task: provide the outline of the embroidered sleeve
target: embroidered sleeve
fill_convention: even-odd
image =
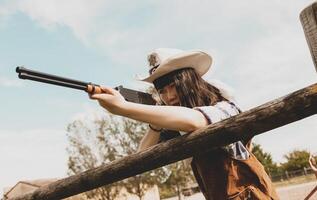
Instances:
[[[213,106],[196,107],[194,109],[199,111],[204,115],[207,120],[209,124],[218,122],[225,119],[235,115],[239,113],[239,110],[233,105],[229,103],[225,102],[220,102]],[[235,159],[242,160],[249,158],[250,155],[247,149],[243,144],[241,141],[239,141],[228,145],[223,148],[229,153],[231,157]]]

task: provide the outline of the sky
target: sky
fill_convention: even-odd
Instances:
[[[92,0],[0,0],[0,97],[1,101],[0,114],[0,190],[21,180],[29,180],[45,178],[59,178],[67,175],[66,130],[67,124],[80,117],[85,118],[104,111],[82,91],[47,85],[18,79],[14,68],[23,65],[31,69],[114,87],[120,85],[135,89],[144,89],[145,85],[135,79],[135,75],[145,75],[148,70],[146,61],[147,53],[156,48],[165,47],[187,50],[198,49],[208,52],[213,58],[213,66],[204,78],[219,80],[231,86],[237,101],[243,109],[247,110],[315,83],[317,79],[316,73],[298,15],[313,0],[295,0],[291,2],[284,0],[243,0],[239,1],[217,0],[173,0],[165,1],[143,0],[136,1]],[[317,152],[316,139],[314,135],[317,131],[316,115],[265,133],[254,138],[254,142],[261,144],[264,150],[272,155],[274,162],[285,162],[283,155],[295,149]]]

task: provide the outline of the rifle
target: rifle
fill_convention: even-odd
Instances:
[[[102,89],[101,89],[100,85],[89,82],[85,82],[58,76],[56,75],[49,74],[31,70],[21,66],[17,66],[16,71],[20,79],[27,79],[40,82],[56,85],[71,88],[85,91],[89,93],[102,93]],[[155,105],[155,101],[150,94],[126,88],[120,85],[120,86],[113,88],[117,90],[118,90],[123,97],[128,101],[136,103],[146,104],[151,105]]]

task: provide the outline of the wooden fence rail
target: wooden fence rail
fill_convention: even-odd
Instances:
[[[238,115],[198,130],[190,134],[185,135],[154,146],[145,151],[137,153],[110,163],[58,181],[38,189],[31,193],[12,199],[13,200],[52,200],[65,198],[74,195],[133,176],[180,160],[211,150],[216,147],[223,146],[242,139],[251,137],[313,115],[317,113],[317,83],[283,97],[272,101]]]

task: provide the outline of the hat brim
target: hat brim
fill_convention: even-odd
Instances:
[[[179,69],[186,68],[192,68],[201,76],[202,76],[210,69],[212,62],[212,57],[208,54],[204,52],[200,51],[186,51],[188,52],[183,52],[173,56],[167,59],[163,62],[160,65],[151,75],[145,78],[141,79],[141,81],[143,81],[151,83],[158,78],[171,72]]]

